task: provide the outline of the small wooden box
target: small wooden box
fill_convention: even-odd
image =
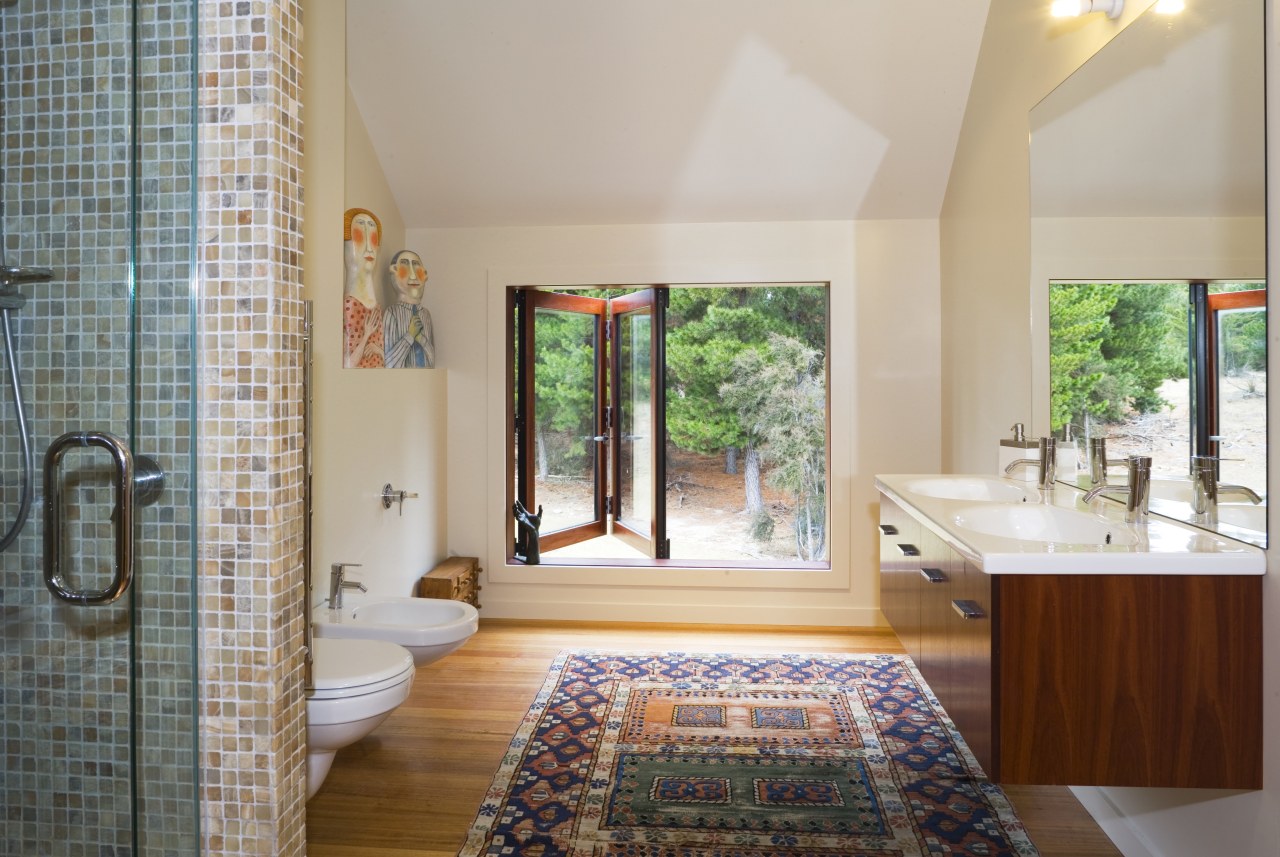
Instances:
[[[420,579],[417,593],[419,597],[437,598],[464,601],[479,609],[478,591],[482,588],[478,580],[480,571],[479,561],[477,557],[463,557],[459,556],[445,559]]]

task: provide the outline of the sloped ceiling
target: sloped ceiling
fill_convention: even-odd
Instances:
[[[990,0],[348,0],[347,57],[349,85],[408,228],[937,217],[940,210]]]

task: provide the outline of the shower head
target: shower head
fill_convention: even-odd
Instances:
[[[50,268],[38,267],[4,266],[0,268],[0,288],[7,288],[16,285],[31,283],[47,282],[53,279],[54,271]]]

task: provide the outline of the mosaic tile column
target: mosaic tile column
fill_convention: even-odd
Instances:
[[[295,0],[202,0],[200,10],[200,132],[201,406],[200,419],[202,631],[205,842],[206,855],[304,855],[305,705],[303,693],[302,533],[301,244],[300,8]]]

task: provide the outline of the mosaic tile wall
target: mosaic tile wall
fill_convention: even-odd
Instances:
[[[129,807],[136,786],[139,855],[195,853],[197,840],[193,558],[192,503],[192,187],[193,9],[190,0],[143,0],[137,4],[138,144],[142,164],[134,184],[130,164],[134,4],[123,0],[22,0],[0,9],[0,49],[3,53],[2,175],[5,262],[54,268],[54,280],[20,287],[28,300],[17,314],[17,355],[36,451],[35,505],[18,541],[0,557],[0,727],[2,731],[0,845],[5,854],[134,854]],[[102,429],[132,440],[134,450],[154,457],[168,474],[162,501],[140,511],[132,626],[127,600],[105,607],[70,607],[54,601],[42,583],[41,457],[53,439],[67,430]],[[69,523],[65,549],[79,586],[102,587],[111,571],[111,489],[105,484],[104,454],[72,453],[64,464]],[[3,524],[6,530],[17,507],[21,455],[7,384],[0,419]],[[136,714],[137,785],[130,784],[130,704],[128,681],[131,669],[142,692]],[[130,261],[136,263],[137,349],[130,357]],[[132,382],[139,405],[131,415],[125,393]],[[136,186],[138,219],[131,217],[131,198]],[[131,256],[132,229],[137,228],[138,254]]]
[[[201,370],[200,416],[202,631],[207,838],[207,855],[303,855],[305,851],[305,710],[302,675],[302,574],[301,241],[300,8],[297,0],[201,0],[200,166]]]

